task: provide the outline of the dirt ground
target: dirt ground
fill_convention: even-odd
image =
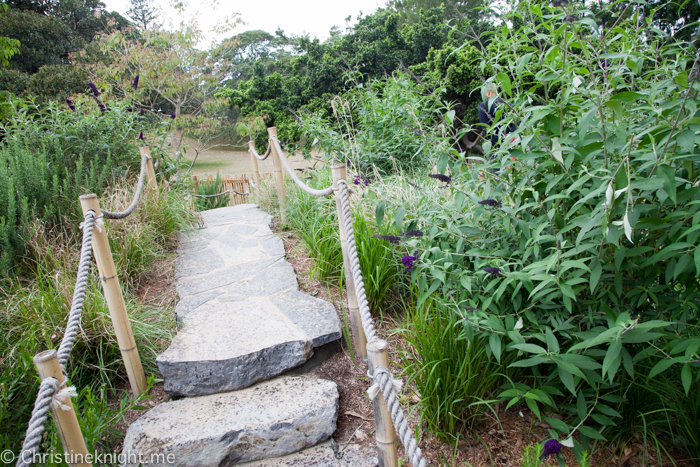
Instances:
[[[222,175],[253,174],[253,168],[250,154],[246,151],[234,151],[224,147],[209,150],[202,153],[198,156],[191,173],[193,175],[199,176],[204,175],[216,175],[217,171]],[[318,161],[305,159],[300,155],[292,155],[288,160],[292,168],[308,168],[313,166]],[[263,161],[258,161],[258,165],[260,173],[273,173],[273,167],[272,159],[269,158]],[[191,161],[194,157],[194,152],[190,149],[185,154]],[[258,152],[262,154],[267,148],[258,148]]]

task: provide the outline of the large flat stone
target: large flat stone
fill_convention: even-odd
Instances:
[[[355,445],[344,446],[340,450],[333,438],[317,445],[295,453],[286,456],[244,463],[240,467],[375,467],[379,464],[376,455],[364,453]]]
[[[203,274],[215,269],[225,266],[224,260],[221,257],[220,253],[210,248],[205,248],[185,255],[181,255],[176,261],[175,268],[175,279],[182,277]]]
[[[270,300],[297,326],[302,330],[312,339],[314,347],[318,347],[341,337],[341,330],[339,318],[334,306],[330,303],[296,290],[285,291],[270,296]]]
[[[175,309],[176,320],[181,323],[182,320],[189,312],[210,300],[224,293],[224,291],[215,291],[205,292],[199,294],[186,296],[179,301]]]
[[[166,461],[149,465],[167,465],[177,467],[221,467],[287,455],[301,450],[329,438],[335,430],[338,406],[338,391],[335,383],[327,380],[305,377],[282,377],[239,391],[167,402],[159,405],[148,412],[129,427],[124,441],[123,454],[126,459],[156,459],[160,453]],[[137,463],[127,462],[123,466],[136,467]],[[307,464],[312,465],[335,465],[331,464]]]
[[[173,395],[194,396],[211,394],[243,388],[257,382],[277,375],[306,361],[313,353],[312,342],[310,338],[281,313],[265,297],[250,297],[245,300],[236,302],[220,303],[216,299],[209,301],[188,313],[182,320],[184,325],[167,350],[157,357],[156,362],[165,381],[165,391]]]
[[[298,285],[296,275],[292,267],[288,266],[286,267],[269,267],[264,269],[258,273],[249,280],[227,286],[226,290],[230,293],[248,295],[269,295],[291,288],[297,289]]]
[[[177,292],[181,298],[208,291],[240,281],[251,278],[261,270],[275,263],[280,258],[270,258],[262,261],[255,261],[234,266],[219,270],[206,274],[181,278],[177,282]]]

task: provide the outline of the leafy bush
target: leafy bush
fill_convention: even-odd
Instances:
[[[652,19],[599,12],[616,18],[614,32],[603,28],[598,16],[574,2],[557,9],[523,1],[515,14],[524,25],[514,32],[504,27],[492,40],[489,60],[505,101],[493,125],[518,124],[512,140],[492,148],[489,141],[483,145],[489,157],[466,164],[461,156],[448,163],[452,179],[448,185],[397,196],[390,186],[374,186],[378,198],[406,212],[407,219],[427,231],[421,240],[412,240],[421,252],[413,278],[418,287],[418,308],[430,298],[462,315],[461,324],[466,339],[485,338],[487,354],[524,372],[518,380],[504,386],[500,396],[510,406],[523,402],[579,453],[592,441],[621,436],[623,444],[635,434],[620,425],[621,413],[636,393],[619,391],[625,377],[645,386],[663,377],[680,390],[663,415],[678,425],[674,430],[690,451],[698,426],[685,423],[697,410],[700,352],[698,277],[700,273],[700,212],[698,168],[700,63],[686,43],[673,42],[652,26]],[[539,85],[524,88],[520,83],[527,76]],[[565,420],[547,416],[547,412],[559,412]],[[526,55],[515,55],[515,50],[530,50]]]
[[[365,86],[361,85],[346,98],[336,97],[333,101],[333,118],[324,118],[319,114],[310,114],[303,117],[301,122],[302,130],[308,137],[308,142],[324,154],[327,159],[343,163],[349,161],[356,170],[367,176],[373,176],[375,169],[380,175],[423,168],[433,163],[450,149],[445,136],[454,117],[454,112],[446,112],[446,119],[442,116],[446,109],[443,104],[404,74],[397,73],[383,82],[375,81]]]
[[[10,275],[25,251],[25,242],[32,236],[32,219],[55,225],[64,217],[71,218],[68,229],[75,229],[82,218],[78,197],[83,194],[93,192],[99,196],[115,178],[129,173],[134,174],[139,171],[140,157],[137,146],[139,131],[147,126],[123,103],[113,102],[107,112],[101,113],[95,104],[90,102],[76,102],[76,112],[63,105],[51,104],[41,109],[32,104],[18,101],[3,127],[4,143],[0,148],[0,252],[0,276]],[[154,155],[165,152],[155,144]]]

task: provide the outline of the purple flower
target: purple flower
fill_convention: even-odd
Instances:
[[[561,451],[562,445],[555,439],[551,439],[545,443],[543,453],[540,457],[541,460],[551,455],[556,455]]]
[[[145,112],[142,108],[140,111],[140,115],[142,116],[145,115]]]
[[[477,311],[477,308],[470,306],[466,306],[464,307],[466,311]]]
[[[67,104],[71,111],[75,111],[76,109],[74,104],[71,100],[67,98],[66,101]]]
[[[491,207],[499,207],[503,204],[501,202],[494,199],[484,199],[486,200],[479,201],[478,204]]]
[[[564,21],[571,23],[572,23],[577,20],[577,17],[574,15],[567,15],[564,19]]]
[[[699,365],[700,365],[700,358],[698,358],[695,363]]]
[[[451,182],[451,177],[448,176],[443,174],[429,174],[428,177],[433,178],[448,184]]]
[[[408,255],[401,258],[402,263],[405,267],[405,272],[408,272],[416,267],[414,263],[417,261],[417,251],[412,255]]]
[[[501,269],[496,267],[487,267],[482,269],[492,276],[496,276],[501,274]]]
[[[89,82],[89,86],[92,91],[94,96],[98,98],[101,94],[96,86],[91,82]]]
[[[420,191],[421,189],[421,187],[417,185],[410,182],[407,182],[410,186]]]
[[[139,80],[140,76],[138,75],[137,74],[133,81],[132,86],[132,87],[135,92],[138,88]]]
[[[100,108],[101,112],[105,112],[106,110],[106,106],[102,103],[98,103],[98,107]]]
[[[354,178],[354,184],[357,185],[367,186],[372,183],[368,176],[362,175],[356,175]]]
[[[391,243],[398,243],[401,239],[401,238],[397,236],[387,235],[373,235],[373,237],[381,240],[385,240]]]
[[[560,7],[566,4],[568,4],[568,0],[555,0],[552,2],[552,6],[555,7]]]
[[[610,64],[610,62],[606,59],[604,59],[600,61],[600,66],[603,70],[607,69]]]
[[[175,120],[176,118],[176,114],[173,112],[172,114],[171,112],[170,119]]]
[[[424,234],[422,231],[418,230],[408,230],[401,234],[401,235],[405,237],[420,237],[424,235]]]
[[[346,167],[350,167],[350,160],[348,160],[350,159],[346,160]]]
[[[141,130],[139,137],[139,139],[145,141],[145,138],[143,133]]]

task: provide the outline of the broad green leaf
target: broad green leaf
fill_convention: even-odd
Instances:
[[[547,330],[546,328],[545,336],[547,344],[549,348],[549,352],[552,353],[559,353],[560,349],[559,343],[558,343],[557,339],[549,328]]]
[[[576,395],[576,389],[573,377],[571,373],[565,370],[560,366],[558,366],[559,375],[560,379],[566,388],[574,395]]]
[[[595,290],[601,276],[602,272],[602,267],[601,263],[596,263],[591,272],[590,281],[590,288],[592,294]]]
[[[404,207],[399,207],[395,210],[394,215],[394,223],[397,230],[397,231],[401,232],[403,223],[406,213],[406,211]]]
[[[500,72],[497,76],[501,89],[510,97],[512,96],[512,86],[511,81],[509,77],[506,73],[502,72]]]
[[[375,210],[375,214],[377,226],[380,231],[381,227],[384,217],[386,203],[383,199],[377,206]]]
[[[525,352],[537,354],[542,355],[548,353],[543,347],[533,344],[524,343],[526,344],[517,344],[513,345],[514,348]]]
[[[648,376],[649,379],[661,373],[673,365],[673,364],[683,360],[685,357],[678,357],[671,359],[665,358],[659,361],[652,369],[649,373]]]
[[[555,430],[563,434],[568,434],[570,427],[564,422],[555,418],[549,417],[542,418]]]
[[[489,337],[489,345],[493,354],[498,362],[500,362],[502,348],[501,343],[501,339],[499,335],[495,333],[491,333]]]
[[[579,427],[579,432],[589,438],[597,439],[600,440],[605,441],[606,439],[600,432],[592,428],[585,425],[583,425]]]
[[[692,372],[690,364],[685,363],[681,372],[681,379],[686,395],[688,395],[691,387],[692,379]]]
[[[670,166],[666,164],[662,164],[657,167],[661,173],[665,178],[664,189],[674,204],[677,204],[675,171],[675,168]]]
[[[606,376],[606,373],[610,372],[610,379],[609,377],[611,383],[619,366],[621,362],[621,358],[620,354],[622,346],[621,341],[619,339],[612,341],[608,349],[602,365],[602,376],[604,380]]]

